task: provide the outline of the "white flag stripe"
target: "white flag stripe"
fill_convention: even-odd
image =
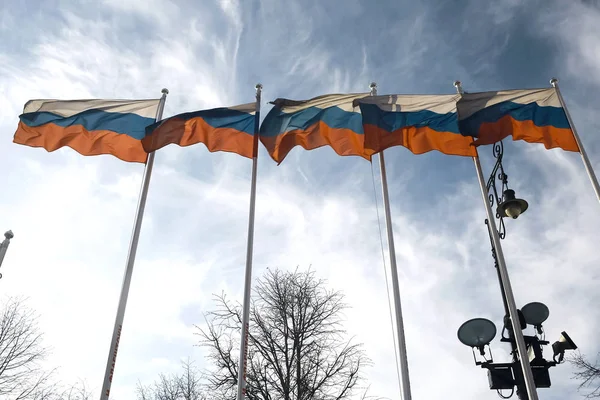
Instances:
[[[297,101],[286,99],[278,99],[273,102],[280,107],[283,112],[292,113],[304,110],[313,107],[324,109],[335,106],[345,111],[360,113],[360,109],[356,106],[353,105],[354,100],[369,96],[369,93],[356,93],[352,94],[332,94],[320,96],[309,100]]]
[[[460,119],[464,119],[485,108],[504,102],[512,102],[520,104],[526,104],[535,103],[540,106],[549,106],[561,108],[561,104],[555,89],[549,88],[547,89],[515,90],[497,91],[482,92],[476,93],[466,93],[460,106]]]
[[[256,102],[251,102],[253,103],[249,103],[235,106],[225,107],[225,108],[238,111],[247,113],[253,116],[256,112]]]
[[[379,96],[373,96],[358,100],[358,102],[363,103],[374,104],[384,111],[399,112],[417,112],[426,110],[440,114],[444,114],[456,112],[456,102],[460,99],[460,95],[383,95]]]
[[[69,117],[87,110],[99,110],[107,112],[120,113],[129,113],[136,114],[142,117],[155,119],[160,99],[142,100],[104,100],[100,99],[80,100],[58,100],[48,99],[46,100],[31,100],[26,103],[24,107],[23,113],[42,112],[47,112],[59,115],[65,117]]]

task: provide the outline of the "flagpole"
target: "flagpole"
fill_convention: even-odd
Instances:
[[[0,243],[0,268],[1,266],[7,251],[10,241],[14,236],[13,232],[10,230],[6,232],[5,231],[4,237],[5,235],[5,240]],[[0,279],[2,278],[2,274],[0,272]]]
[[[246,396],[246,381],[247,359],[249,323],[252,269],[254,228],[256,195],[257,169],[257,161],[259,142],[260,108],[262,87],[260,83],[255,86],[256,92],[256,102],[255,125],[253,141],[253,152],[250,199],[246,261],[243,306],[241,338],[237,385],[237,400],[244,400]]]
[[[383,151],[379,152],[380,171],[385,217],[387,235],[391,270],[397,330],[398,350],[400,362],[401,386],[403,400],[412,400],[411,392],[407,353],[404,331],[404,327],[401,303],[395,246],[394,242],[388,188],[386,170]],[[370,86],[371,90],[371,96],[377,95],[377,86],[374,81]]]
[[[478,156],[472,156],[473,159],[484,204],[486,209],[487,218],[498,263],[498,269],[503,290],[508,308],[512,329],[516,344],[528,396],[528,400],[538,400],[537,391],[528,357],[528,353],[520,323],[518,312],[504,257],[499,235],[495,221],[495,217],[488,199],[488,194],[482,170],[480,161]],[[463,94],[460,80],[453,83],[459,95]]]
[[[592,184],[593,188],[598,199],[600,202],[600,186],[590,161],[585,150],[571,117],[561,93],[558,84],[559,80],[556,78],[552,78],[549,83],[555,88],[559,98],[561,105],[564,110],[569,124],[573,133],[576,142],[579,148],[580,152],[584,165]]]
[[[109,351],[100,398],[102,400],[108,400],[110,392],[115,366],[126,306],[132,275],[139,239],[146,202],[154,161],[155,153],[153,152],[148,155],[148,158],[145,164],[141,190],[138,203],[135,220],[126,263],[126,268],[123,280],[119,302]],[[156,117],[156,121],[161,121],[167,94],[170,92],[166,88],[161,91],[162,94],[157,111]]]

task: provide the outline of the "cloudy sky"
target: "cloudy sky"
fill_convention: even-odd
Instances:
[[[52,351],[47,365],[60,367],[58,376],[66,382],[84,379],[98,397],[102,381],[143,169],[109,156],[83,157],[67,148],[52,153],[11,143],[24,102],[34,98],[158,98],[162,87],[170,89],[164,115],[254,101],[254,84],[263,83],[263,111],[275,97],[303,99],[327,93],[366,92],[370,81],[377,81],[380,94],[421,93],[455,93],[451,82],[460,78],[466,91],[546,87],[551,76],[559,76],[562,91],[595,169],[600,172],[599,106],[600,68],[600,4],[597,0],[519,0],[439,2],[328,0],[169,1],[165,0],[4,0],[0,8],[0,185],[0,230],[13,229],[15,236],[2,266],[1,296],[20,295],[40,314],[39,324]],[[191,356],[201,368],[207,365],[192,328],[211,307],[211,295],[222,291],[241,301],[244,272],[251,161],[233,154],[210,153],[201,145],[185,148],[170,145],[157,154],[110,398],[132,399],[137,381],[151,383],[160,372],[177,371],[181,359]],[[500,325],[503,309],[484,222],[484,210],[471,159],[431,153],[416,156],[403,148],[392,148],[386,155],[413,399],[494,399],[497,393],[489,390],[485,371],[473,365],[471,351],[456,340],[456,330],[467,318],[486,317]],[[343,291],[349,304],[347,330],[363,344],[374,365],[366,373],[373,394],[399,400],[392,336],[377,213],[382,217],[378,159],[371,164],[356,157],[340,157],[327,147],[309,152],[296,147],[279,167],[260,149],[253,277],[258,277],[268,268],[311,268],[333,288]],[[506,141],[505,164],[510,186],[531,205],[518,221],[507,221],[507,238],[502,242],[518,306],[540,300],[551,308],[545,327],[551,342],[565,329],[584,353],[594,356],[599,350],[600,303],[598,255],[600,209],[578,154]],[[580,399],[569,364],[551,369],[552,388],[539,390],[540,399]],[[496,361],[508,360],[507,347],[496,339],[492,345]],[[490,147],[480,151],[486,177],[494,163]]]

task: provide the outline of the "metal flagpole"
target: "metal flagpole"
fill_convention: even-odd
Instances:
[[[400,364],[402,400],[412,400],[410,384],[408,363],[401,303],[397,266],[390,207],[386,171],[383,151],[379,152],[380,171],[385,217],[391,269],[397,331],[398,349]],[[377,86],[375,82],[370,85],[372,97],[377,94]]]
[[[600,201],[600,186],[594,171],[580,138],[574,125],[561,93],[558,84],[559,80],[556,78],[552,78],[549,83],[555,88],[559,98],[560,103],[564,110],[568,121],[573,133],[576,142],[579,148],[580,152],[585,168],[592,183],[593,188],[599,201]]]
[[[126,306],[139,239],[143,217],[154,160],[155,152],[149,154],[145,166],[141,190],[131,239],[121,291],[108,357],[100,398],[102,400],[109,400],[111,386],[122,328]],[[157,111],[156,117],[156,121],[161,121],[167,94],[170,92],[166,88],[161,91],[162,94]]]
[[[10,241],[14,236],[13,232],[10,230],[6,232],[5,231],[4,237],[5,235],[5,240],[0,243],[0,268],[1,266],[7,251]],[[2,274],[0,272],[0,279],[2,278]]]
[[[538,400],[537,391],[528,357],[527,349],[521,327],[516,304],[505,261],[498,231],[495,220],[495,216],[488,200],[488,194],[478,155],[473,157],[479,183],[484,204],[486,208],[487,218],[490,224],[489,227],[492,237],[493,245],[496,253],[498,264],[498,268],[507,304],[514,337],[515,338],[521,366],[529,400]],[[463,93],[460,80],[453,82],[458,94],[462,95]]]
[[[256,103],[255,124],[253,146],[253,158],[251,178],[251,186],[249,216],[245,276],[243,306],[240,352],[238,369],[237,392],[237,400],[244,400],[246,396],[246,378],[247,360],[248,340],[251,288],[252,266],[254,229],[256,194],[257,170],[257,162],[259,139],[260,109],[262,86],[260,83],[255,86],[256,90]]]

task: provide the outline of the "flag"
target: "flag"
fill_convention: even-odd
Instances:
[[[253,139],[255,132],[256,103],[249,103],[237,106],[211,109],[179,114],[156,123],[147,127],[146,136],[142,141],[143,147],[147,152],[152,152],[172,143],[182,146],[187,146],[199,143],[204,143],[210,152],[221,151],[232,152],[249,158],[253,158]]]
[[[273,102],[274,106],[265,118],[260,129],[260,140],[276,162],[281,163],[294,146],[300,145],[308,151],[327,145],[331,146],[336,153],[343,156],[352,155],[360,156],[370,160],[370,155],[365,153],[362,120],[359,107],[354,105],[352,101],[369,95],[368,94],[336,94],[326,95],[303,101],[297,101],[286,99],[277,99]]]
[[[546,89],[514,90],[473,93],[465,93],[458,102],[459,127],[462,133],[476,138],[475,145],[482,145],[491,144],[501,140],[508,136],[512,136],[513,140],[522,140],[532,143],[543,143],[547,149],[558,147],[568,151],[578,152],[579,149],[555,88]]]
[[[160,100],[110,100],[93,99],[89,100],[31,100],[26,103],[13,141],[18,144],[34,147],[41,147],[51,152],[65,146],[69,147],[86,156],[109,154],[127,162],[146,162],[147,154],[142,147],[141,140],[144,136],[146,126],[154,123]]]
[[[405,147],[415,154],[420,154],[435,150],[451,155],[470,156],[477,156],[472,137],[461,134],[459,127],[456,106],[459,95],[383,95],[364,98],[354,101],[359,105],[362,115],[366,150],[376,153],[393,146],[401,146]]]

